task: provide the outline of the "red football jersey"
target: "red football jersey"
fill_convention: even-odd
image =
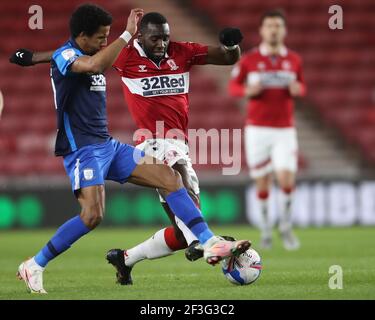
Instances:
[[[189,109],[188,99],[189,85],[189,69],[195,64],[200,65],[205,64],[208,50],[208,46],[195,43],[185,42],[170,42],[165,58],[158,65],[146,56],[144,51],[139,44],[138,40],[134,40],[133,44],[124,48],[113,65],[120,74],[122,80],[124,96],[129,108],[131,114],[136,124],[139,129],[146,129],[150,131],[154,137],[164,138],[169,129],[177,129],[183,132],[187,140],[188,111]],[[156,121],[164,121],[164,136],[161,132],[157,132]],[[137,139],[137,143],[141,143],[145,139],[140,135]]]
[[[229,84],[229,91],[232,96],[241,97],[245,96],[245,88],[247,84],[261,83],[264,89],[259,95],[250,99],[248,103],[246,124],[258,126],[277,127],[290,127],[294,126],[294,102],[289,92],[288,87],[291,82],[296,80],[302,83],[303,87],[303,94],[305,94],[305,84],[302,69],[302,62],[300,56],[296,53],[284,47],[280,51],[279,55],[275,56],[269,55],[265,47],[261,45],[244,55],[232,71],[232,77]]]

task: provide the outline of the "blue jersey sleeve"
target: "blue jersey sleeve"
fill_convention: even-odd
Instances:
[[[58,69],[63,76],[67,75],[68,69],[78,57],[83,55],[79,50],[73,47],[62,47],[55,51],[52,57],[52,58],[55,62]]]

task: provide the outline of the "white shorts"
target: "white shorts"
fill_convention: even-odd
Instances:
[[[250,176],[253,178],[261,177],[273,171],[288,170],[286,171],[297,172],[298,152],[298,146],[296,128],[278,128],[255,126],[249,126],[251,125],[245,127],[245,147],[247,163],[250,170]]]
[[[175,139],[148,139],[135,147],[142,150],[146,153],[145,154],[153,157],[163,162],[171,167],[178,162],[181,163],[186,164],[188,173],[190,177],[193,190],[195,194],[199,194],[199,181],[195,171],[192,166],[191,160],[189,156],[189,146],[184,141]],[[165,200],[159,195],[161,202],[165,202]]]

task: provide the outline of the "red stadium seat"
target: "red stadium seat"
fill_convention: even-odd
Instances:
[[[375,81],[375,40],[373,36],[374,24],[373,14],[375,7],[374,0],[348,1],[345,5],[344,30],[329,30],[327,23],[327,7],[332,4],[331,0],[314,1],[310,0],[301,0],[291,3],[287,0],[252,1],[203,0],[193,0],[191,5],[211,16],[218,28],[231,25],[240,27],[245,36],[242,48],[246,50],[257,43],[259,18],[262,12],[273,7],[285,7],[289,26],[288,45],[302,55],[308,88],[309,100],[313,102],[327,124],[337,128],[350,142],[364,144],[366,133],[356,134],[358,128],[364,123],[369,127],[375,125],[375,112],[369,108]],[[30,30],[24,20],[18,19],[30,7],[30,1],[24,0],[2,1],[2,10],[7,13],[2,19],[2,29],[5,30],[0,45],[0,72],[4,75],[0,79],[0,86],[5,98],[5,109],[0,124],[0,149],[5,151],[7,156],[0,159],[0,174],[22,175],[30,173],[35,174],[64,174],[61,164],[52,159],[53,137],[56,129],[53,97],[49,75],[49,64],[23,69],[8,63],[8,56],[15,48],[28,47],[38,50],[54,49],[69,38],[68,21],[71,11],[83,1],[75,0],[68,0],[61,2],[43,0],[37,1],[45,10],[44,30]],[[216,79],[203,69],[196,69],[191,72],[190,116],[190,128],[242,128],[244,120],[236,101],[226,96],[218,86]],[[124,101],[120,79],[115,71],[109,71],[107,76],[108,92],[108,114],[110,131],[126,139],[132,136],[135,126]],[[115,18],[110,39],[123,30],[123,12],[129,11],[129,5],[121,1],[96,0],[95,2],[112,12]],[[369,147],[363,148],[369,154]]]

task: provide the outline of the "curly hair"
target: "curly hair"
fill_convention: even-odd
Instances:
[[[96,5],[90,4],[83,4],[76,9],[73,13],[70,19],[70,32],[72,37],[75,38],[82,32],[88,36],[92,36],[98,30],[100,26],[106,26],[111,25],[112,21],[112,15],[100,7]]]

